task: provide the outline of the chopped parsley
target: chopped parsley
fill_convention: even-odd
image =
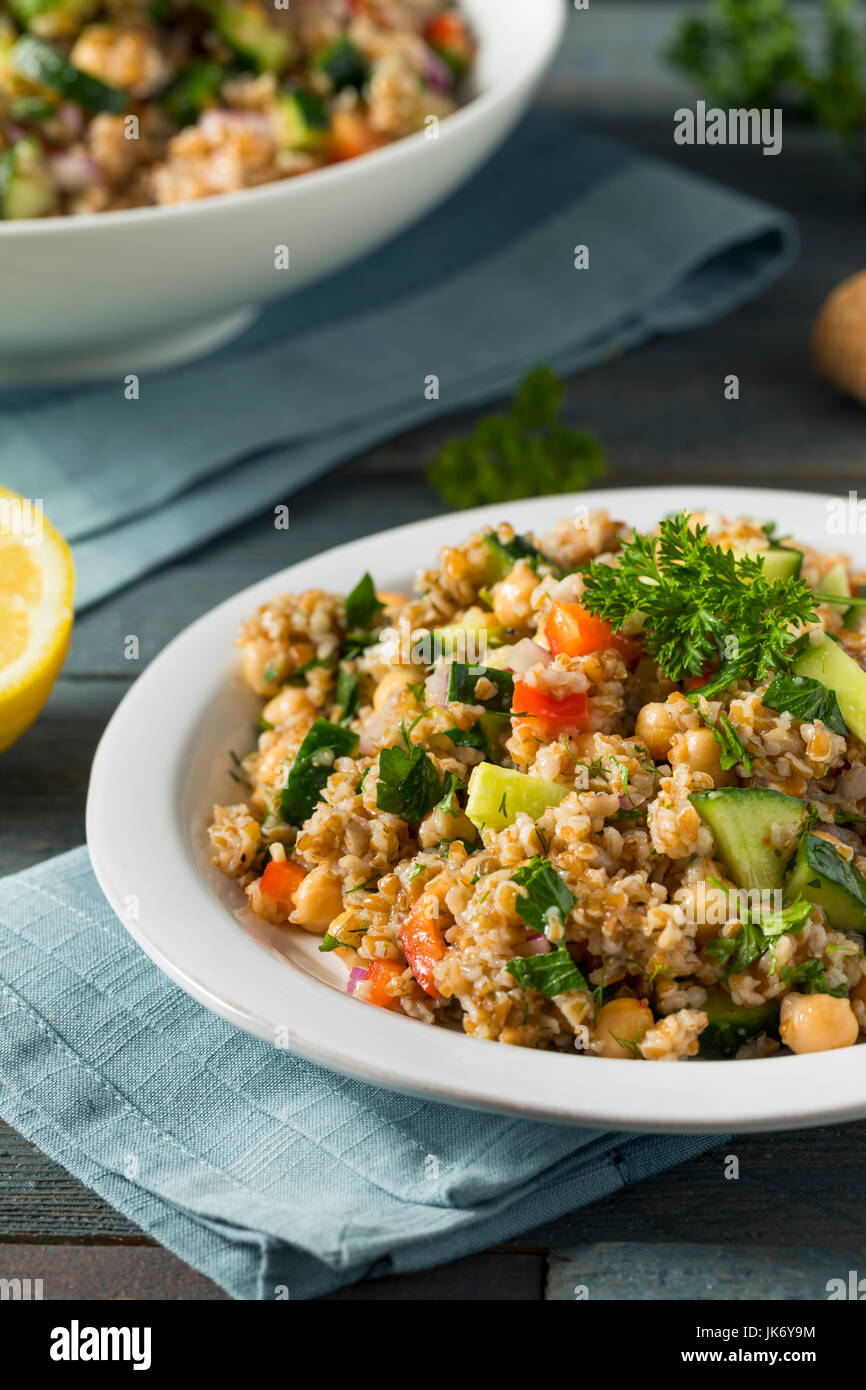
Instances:
[[[337,681],[335,698],[342,711],[341,720],[345,722],[351,719],[357,711],[359,699],[360,676],[343,663],[340,667]]]
[[[835,691],[826,687],[813,678],[786,674],[776,675],[762,698],[762,705],[777,712],[788,712],[802,722],[813,722],[819,720],[835,733],[847,738],[848,732]]]
[[[335,937],[326,932],[318,948],[319,952],[330,952],[345,944]]]
[[[528,538],[516,534],[511,541],[502,541],[495,531],[489,530],[484,534],[484,543],[490,553],[486,577],[490,583],[505,578],[517,562],[524,559],[537,574],[542,565],[558,574],[562,571],[557,564],[539,550]]]
[[[434,763],[423,749],[417,745],[409,752],[399,746],[383,748],[379,760],[379,778],[377,786],[377,808],[400,817],[409,824],[417,824],[443,797],[443,787]]]
[[[448,774],[447,783],[444,795],[439,803],[440,808],[451,816],[459,815],[461,809],[456,799],[456,793],[464,788],[463,784],[454,772]]]
[[[553,928],[563,928],[569,913],[577,900],[552,865],[549,860],[536,856],[512,875],[512,880],[523,888],[523,893],[519,894],[515,903],[515,911],[527,925],[548,936]]]
[[[706,952],[720,964],[724,978],[745,973],[753,963],[774,946],[779,937],[787,933],[798,933],[805,925],[813,905],[799,894],[796,899],[777,913],[772,913],[762,917],[758,922],[748,921],[742,922],[736,935],[718,938],[709,942],[706,947]]]
[[[703,675],[706,667],[721,669],[702,686],[700,693],[708,697],[737,679],[758,680],[786,667],[795,654],[797,636],[790,630],[815,618],[814,596],[801,579],[766,579],[762,560],[750,555],[740,557],[708,541],[708,526],[690,529],[687,511],[661,521],[658,536],[636,534],[619,550],[617,566],[593,560],[585,574],[582,604],[620,630],[636,610],[644,615],[644,649],[673,681]]]
[[[834,997],[844,997],[847,993],[848,987],[846,983],[832,989],[828,986],[825,970],[822,961],[813,958],[793,966],[783,967],[781,973],[784,984],[807,994],[828,994]]]
[[[379,615],[385,606],[376,596],[374,583],[369,573],[365,573],[362,578],[346,598],[344,604],[347,629],[368,629],[375,626]]]
[[[277,680],[277,668],[273,662],[268,662],[262,674],[262,680],[264,684],[271,684]]]
[[[505,968],[517,981],[524,990],[531,989],[547,998],[578,989],[586,990],[589,986],[566,948],[563,946],[546,954],[517,958],[509,962]]]
[[[357,736],[348,729],[318,718],[305,736],[292,765],[287,783],[280,796],[280,812],[284,822],[300,827],[310,816],[319,800],[337,758],[352,755],[357,745]]]
[[[513,678],[509,672],[487,667],[474,666],[463,663],[453,662],[450,667],[447,701],[483,706],[485,709],[505,713],[510,710],[513,697],[514,685]],[[476,695],[476,686],[480,679],[487,679],[495,688],[493,693],[483,698]]]
[[[741,763],[747,776],[751,773],[752,762],[745,748],[727,716],[720,713],[716,724],[711,723],[709,719],[705,721],[721,750],[720,762],[722,770],[728,770]],[[699,691],[694,695],[700,695]]]

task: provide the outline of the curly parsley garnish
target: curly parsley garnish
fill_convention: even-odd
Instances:
[[[620,550],[618,566],[593,561],[585,576],[582,604],[619,630],[636,611],[644,615],[644,648],[673,681],[702,675],[706,667],[720,666],[719,672],[700,688],[700,695],[713,695],[735,680],[760,680],[791,662],[799,636],[790,630],[816,618],[814,596],[802,579],[766,579],[762,560],[751,555],[740,556],[708,542],[708,526],[690,529],[688,512],[662,521],[658,536],[636,535]]]

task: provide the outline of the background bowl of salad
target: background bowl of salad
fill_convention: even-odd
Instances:
[[[564,6],[556,0],[293,0],[287,8],[259,0],[9,0],[0,17],[0,381],[70,379],[171,364],[216,347],[248,324],[256,306],[303,287],[365,255],[443,200],[502,142],[526,108],[562,34]]]

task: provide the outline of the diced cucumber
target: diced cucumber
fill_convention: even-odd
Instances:
[[[796,549],[779,546],[771,546],[764,550],[741,550],[732,546],[734,553],[738,559],[748,556],[763,559],[765,577],[769,580],[780,579],[784,580],[799,577],[803,558],[802,552]]]
[[[736,884],[743,889],[770,890],[781,887],[787,864],[794,850],[794,841],[803,823],[805,810],[803,800],[765,788],[719,788],[691,793],[690,800],[712,832],[718,852]],[[776,848],[772,828],[777,826],[786,827],[791,848]]]
[[[194,63],[184,70],[162,95],[160,105],[167,117],[175,124],[181,127],[195,123],[200,113],[216,101],[226,76],[225,69],[217,62],[201,61]]]
[[[703,1009],[708,1015],[708,1025],[700,1035],[699,1050],[701,1056],[715,1058],[729,1058],[734,1056],[743,1043],[761,1033],[777,1034],[780,1009],[779,1001],[775,1000],[755,1006],[737,1005],[726,991],[720,987],[714,987],[709,990]]]
[[[818,586],[818,593],[843,597],[852,597],[847,568],[843,561],[838,561],[830,570]],[[832,610],[844,616],[849,610],[850,605],[844,604],[829,605]]]
[[[506,637],[506,629],[499,623],[494,614],[477,609],[467,613],[461,622],[433,630],[432,635],[440,650],[447,656],[455,656],[470,664],[483,664],[485,649],[482,642],[500,646]],[[479,637],[483,632],[484,638]]]
[[[504,769],[483,761],[472,770],[468,785],[467,816],[478,829],[490,828],[498,830],[512,823],[520,812],[525,812],[534,820],[538,819],[549,806],[558,804],[573,788],[533,777],[522,772]]]
[[[808,832],[802,839],[786,885],[786,894],[792,898],[798,893],[824,909],[831,927],[844,932],[856,932],[866,936],[866,878],[825,839]]]
[[[849,730],[862,741],[866,743],[866,673],[844,649],[823,633],[817,645],[810,641],[805,649],[794,661],[791,668],[794,674],[811,677],[827,688],[835,692],[842,715]]]
[[[16,19],[33,33],[44,38],[61,38],[75,35],[80,25],[92,17],[99,8],[99,0],[11,0],[10,7]]]
[[[0,218],[7,220],[18,220],[42,217],[53,211],[57,202],[57,195],[39,143],[34,138],[24,138],[0,155]]]
[[[484,574],[484,585],[489,585],[499,582],[507,576],[519,560],[525,559],[535,568],[542,564],[558,571],[558,567],[525,537],[516,535],[510,542],[503,542],[494,531],[488,531],[484,536],[484,544],[488,552],[488,558]]]
[[[513,696],[514,684],[511,674],[496,668],[480,666],[455,661],[450,665],[447,701],[482,706],[487,709],[506,713],[510,711]],[[495,687],[494,692],[486,697],[480,698],[476,692],[477,683],[482,679],[486,679]]]
[[[485,711],[480,717],[479,722],[487,742],[491,761],[496,762],[502,757],[504,750],[503,744],[511,731],[511,720],[508,714],[496,711]]]
[[[292,150],[308,149],[321,143],[330,128],[330,119],[324,102],[316,93],[299,88],[284,90],[279,99],[278,112],[281,148]]]
[[[10,55],[11,68],[19,75],[40,86],[47,87],[62,94],[66,98],[92,111],[102,111],[120,114],[127,110],[132,100],[128,94],[78,69],[50,44],[30,35],[23,35],[15,44]]]
[[[862,605],[851,604],[847,612],[843,624],[844,629],[857,631],[860,627],[860,616],[863,611]],[[860,584],[857,589],[857,594],[851,596],[861,599],[866,598],[866,588]]]
[[[286,70],[293,56],[293,45],[289,32],[272,26],[258,7],[242,1],[236,4],[224,3],[210,3],[205,5],[212,16],[214,27],[219,35],[239,57],[251,64],[260,72],[280,73]]]
[[[361,90],[369,75],[369,69],[366,59],[348,35],[344,33],[314,56],[312,62],[313,68],[327,76],[335,90],[339,91],[346,87],[354,87]]]

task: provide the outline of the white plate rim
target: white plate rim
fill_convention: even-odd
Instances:
[[[703,1061],[629,1069],[625,1061],[583,1058],[498,1045],[437,1029],[359,1003],[279,962],[246,936],[208,889],[191,856],[179,808],[185,760],[201,714],[232,672],[231,656],[214,649],[248,612],[276,592],[318,584],[327,576],[335,591],[369,567],[390,588],[448,539],[508,517],[521,529],[544,528],[579,504],[609,508],[615,515],[640,524],[685,506],[774,519],[806,541],[815,537],[815,513],[837,499],[818,493],[691,485],[609,489],[511,503],[429,518],[345,544],[294,565],[232,596],[191,624],[154,659],[121,700],[100,741],[93,764],[87,802],[87,839],[94,871],[106,898],[130,934],[164,973],[219,1016],[273,1044],[281,1028],[280,1046],[327,1067],[386,1088],[450,1102],[553,1122],[658,1132],[716,1132],[783,1129],[832,1123],[866,1116],[866,1048],[732,1063]],[[180,914],[199,931],[207,924],[209,953],[194,948],[172,925]],[[200,657],[214,664],[185,704],[177,704]],[[130,884],[146,885],[147,910],[131,920],[128,908]],[[384,555],[394,556],[395,573],[382,574]]]

